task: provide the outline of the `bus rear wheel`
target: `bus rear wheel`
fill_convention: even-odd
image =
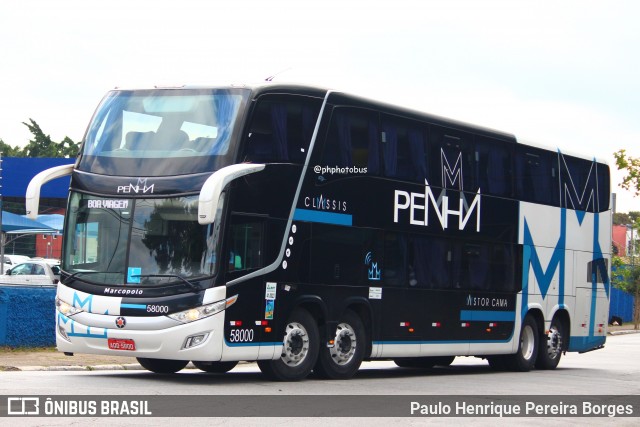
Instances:
[[[346,311],[336,329],[332,347],[320,347],[318,359],[314,368],[314,372],[322,378],[333,379],[347,379],[352,377],[358,370],[362,362],[366,345],[365,340],[364,326],[360,318],[354,311]]]
[[[526,315],[523,321],[521,329],[518,350],[515,354],[505,356],[504,362],[508,368],[513,371],[523,372],[527,372],[533,369],[538,355],[538,346],[539,340],[538,327],[532,315]]]
[[[565,337],[564,326],[562,322],[556,318],[554,318],[549,329],[549,334],[542,334],[542,339],[535,364],[536,368],[548,370],[555,369],[560,361],[565,342]]]
[[[212,373],[225,373],[233,369],[238,363],[237,361],[217,362],[212,362],[192,361],[195,367],[205,372]]]
[[[303,309],[295,309],[291,315],[285,327],[281,357],[276,360],[259,360],[258,365],[260,369],[269,379],[279,381],[297,381],[306,378],[312,370],[318,358],[319,340],[319,334],[318,327],[314,318],[309,312]]]
[[[136,358],[142,367],[152,372],[163,374],[168,374],[175,373],[183,369],[188,363],[188,361],[180,360],[161,359],[145,358]]]

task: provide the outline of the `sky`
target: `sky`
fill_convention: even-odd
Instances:
[[[640,1],[432,0],[411,1],[307,0],[112,0],[106,3],[81,0],[24,0],[1,2],[0,9],[0,139],[12,146],[25,146],[32,136],[23,122],[33,119],[57,142],[67,136],[80,142],[96,105],[111,88],[161,85],[255,83],[275,74],[275,81],[303,83],[336,89],[515,134],[518,139],[533,141],[571,153],[609,161],[619,213],[640,209],[640,202],[630,193],[616,187],[622,176],[615,166],[613,152],[621,149],[640,157],[640,25]]]

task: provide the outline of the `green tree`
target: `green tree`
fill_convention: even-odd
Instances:
[[[626,267],[617,270],[616,275],[620,271],[620,279],[616,285],[621,288],[631,293],[635,296],[634,312],[634,328],[638,329],[640,325],[640,267],[636,264],[637,244],[637,239],[635,238],[640,230],[640,220],[637,211],[628,213],[632,224],[632,237]],[[615,156],[617,168],[625,173],[621,187],[627,190],[633,191],[636,195],[640,195],[640,158],[635,158],[627,154],[625,149],[621,149],[613,154]],[[627,260],[622,261],[615,256],[613,260],[613,266],[616,263],[621,264]]]
[[[12,147],[4,142],[1,138],[0,141],[0,153],[2,153],[3,157],[14,157],[19,153],[20,149],[16,147]]]
[[[60,142],[54,142],[49,135],[45,134],[37,123],[33,119],[29,119],[29,123],[22,122],[28,127],[32,134],[32,138],[24,149],[17,146],[12,147],[0,139],[0,151],[6,157],[45,157],[64,158],[75,157],[78,153],[80,144],[75,142],[67,136]]]
[[[616,160],[616,164],[619,170],[625,170],[626,174],[623,178],[623,182],[620,184],[623,189],[634,191],[636,195],[640,195],[640,158],[635,158],[626,154],[626,150],[622,149],[614,153],[614,156]]]
[[[33,119],[29,119],[29,123],[23,122],[29,129],[32,134],[32,138],[24,148],[21,153],[24,157],[63,157],[67,158],[77,155],[79,145],[68,137],[65,137],[62,142],[57,143],[52,140],[50,136],[45,134],[37,123]]]
[[[617,212],[613,214],[613,224],[616,225],[625,225],[630,223],[631,221],[630,217],[628,213],[619,213]]]

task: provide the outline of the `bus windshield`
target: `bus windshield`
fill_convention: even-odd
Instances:
[[[158,176],[210,171],[230,164],[234,153],[234,134],[240,113],[247,95],[245,91],[232,89],[204,90],[184,90],[159,89],[135,91],[113,91],[108,94],[98,108],[89,126],[85,139],[79,169],[118,175],[131,175],[131,167],[141,174]],[[143,159],[158,159],[157,162],[139,161]]]
[[[170,283],[188,283],[214,275],[216,270],[216,248],[219,226],[212,225],[199,225],[197,219],[197,196],[156,199],[121,199],[96,197],[73,192],[70,197],[67,225],[69,233],[65,242],[62,260],[63,270],[80,280],[98,284],[115,285],[154,286]]]

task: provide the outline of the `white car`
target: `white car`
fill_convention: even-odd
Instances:
[[[4,254],[5,263],[7,263],[11,265],[16,265],[25,262],[29,261],[31,259],[29,256],[21,255],[8,254]]]
[[[31,260],[17,265],[8,270],[4,275],[0,276],[0,283],[6,284],[25,285],[49,285],[58,284],[60,277],[60,270],[58,266],[51,266],[45,261]]]
[[[60,265],[60,261],[59,259],[47,258],[38,257],[34,257],[30,259],[33,260],[43,261],[52,266]]]
[[[16,255],[4,254],[4,265],[2,266],[2,270],[0,274],[3,274],[11,268],[16,265],[30,260],[30,257],[22,255]]]

